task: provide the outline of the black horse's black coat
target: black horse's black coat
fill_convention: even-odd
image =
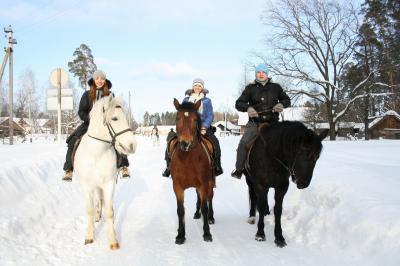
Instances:
[[[260,127],[259,134],[249,154],[249,163],[245,173],[247,183],[249,187],[250,204],[251,204],[250,216],[255,216],[255,205],[259,212],[259,217],[269,214],[269,209],[267,201],[268,188],[275,188],[275,204],[274,208],[275,222],[275,243],[280,247],[287,245],[282,234],[281,222],[282,206],[283,199],[288,189],[290,175],[299,189],[306,188],[310,184],[314,168],[322,150],[322,145],[321,140],[327,136],[327,131],[317,135],[311,130],[306,128],[302,123],[294,121],[284,121]],[[264,224],[264,219],[259,219],[256,240],[265,241]]]

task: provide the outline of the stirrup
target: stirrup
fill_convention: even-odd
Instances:
[[[64,175],[62,179],[62,180],[67,182],[71,182],[72,180],[73,171],[71,170],[66,170]]]
[[[121,178],[125,179],[126,178],[130,178],[130,175],[129,168],[125,166],[124,166],[120,168]]]

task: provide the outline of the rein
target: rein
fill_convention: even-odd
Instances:
[[[130,128],[128,128],[117,133],[115,133],[115,131],[109,123],[106,124],[106,125],[110,135],[112,139],[110,140],[112,141],[102,139],[92,136],[88,134],[88,136],[94,139],[107,143],[111,144],[111,146],[115,146],[115,143],[116,139],[118,136],[130,131],[132,131],[132,129]]]
[[[295,156],[295,158],[291,166],[292,167],[289,167],[278,158],[275,156],[274,155],[274,159],[280,163],[289,173],[293,180],[294,180],[296,174],[295,173],[295,169],[294,169],[298,156],[300,153],[300,151],[298,151]]]
[[[300,149],[296,154],[293,162],[291,166],[292,167],[289,167],[282,161],[277,157],[275,156],[273,156],[276,161],[278,162],[285,168],[292,178],[294,181],[295,176],[296,176],[294,168],[299,154],[300,154]],[[248,153],[247,159],[246,162],[245,167],[249,173],[250,169],[249,160],[250,152],[254,144],[254,142]],[[268,146],[267,145],[267,143],[262,134],[258,133],[257,137],[259,137],[263,143],[264,147]]]
[[[107,143],[111,144],[111,146],[115,147],[115,142],[117,137],[127,132],[132,131],[132,129],[130,128],[125,129],[117,133],[115,131],[111,125],[110,123],[106,123],[107,128],[109,133],[111,137],[111,141],[102,139],[92,136],[89,133],[88,136],[90,137],[97,140]],[[103,115],[105,111],[104,107],[103,106]],[[116,108],[118,108],[117,106]]]

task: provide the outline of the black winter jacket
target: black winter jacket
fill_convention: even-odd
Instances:
[[[260,83],[256,81],[246,86],[246,87],[240,96],[237,100],[235,104],[235,108],[239,111],[243,112],[247,112],[248,107],[252,107],[259,113],[259,117],[252,119],[256,122],[275,122],[279,120],[279,113],[273,112],[272,113],[272,109],[276,104],[280,103],[286,108],[290,106],[290,99],[279,84],[274,83],[269,80],[264,86]]]
[[[85,91],[81,98],[79,106],[78,114],[80,118],[84,123],[84,124],[89,125],[89,122],[90,118],[89,114],[93,106],[93,102],[90,100],[89,95],[89,91]],[[112,85],[110,81],[108,80],[106,80],[109,89],[111,90]],[[90,79],[88,82],[88,83],[90,87],[93,83],[93,79]]]

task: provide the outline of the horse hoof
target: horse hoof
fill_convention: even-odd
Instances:
[[[186,239],[184,238],[186,237],[178,237],[180,238],[176,237],[175,244],[176,244],[180,245],[184,243]]]
[[[255,224],[255,218],[256,217],[252,216],[248,218],[247,222],[250,224]]]
[[[93,239],[85,239],[85,243],[83,244],[87,245],[88,244],[92,244],[94,242]]]
[[[209,218],[208,222],[210,223],[208,224],[215,224],[215,219],[213,218]]]
[[[277,246],[281,248],[282,248],[287,245],[284,239],[281,240],[275,239],[275,241],[274,241],[276,245]]]
[[[117,243],[114,243],[110,244],[110,249],[112,250],[116,250],[120,248],[118,241]]]
[[[266,240],[265,235],[256,235],[255,240],[257,241],[261,241],[259,242],[264,241]]]
[[[196,219],[200,219],[201,215],[199,212],[195,212],[194,217],[192,218]]]
[[[210,235],[207,235],[202,237],[205,239],[203,240],[207,242],[212,242],[212,236]]]

